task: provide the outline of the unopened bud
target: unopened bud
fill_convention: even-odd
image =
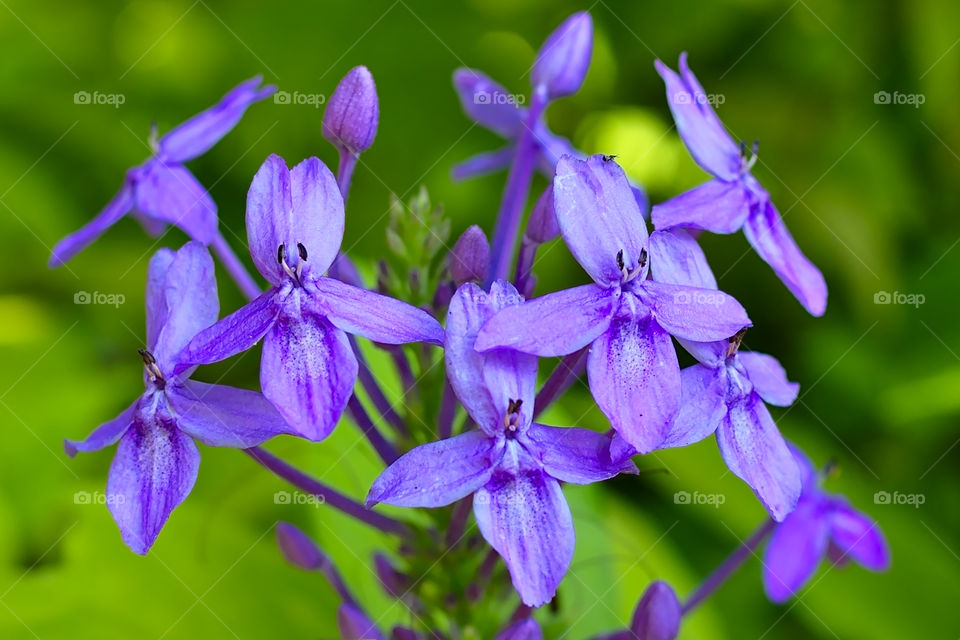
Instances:
[[[483,231],[479,226],[473,225],[466,230],[457,241],[450,254],[450,270],[452,278],[458,286],[466,282],[482,282],[486,280],[489,263],[490,250],[488,241]]]
[[[375,83],[369,70],[362,65],[354,68],[341,80],[330,99],[325,111],[322,123],[322,136],[341,150],[347,150],[355,154],[363,152],[372,145],[377,131],[379,116],[379,109]]]
[[[539,51],[532,72],[532,81],[534,86],[544,86],[550,99],[570,95],[578,91],[585,78],[591,60],[593,41],[593,29],[591,17],[588,12],[579,12],[572,15],[551,33]]]

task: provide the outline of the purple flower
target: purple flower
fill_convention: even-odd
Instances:
[[[652,219],[657,229],[686,227],[726,234],[742,229],[751,245],[810,313],[819,317],[826,309],[827,289],[823,276],[801,251],[783,223],[767,192],[749,172],[756,160],[756,148],[748,155],[745,145],[738,146],[728,134],[710,104],[707,96],[697,79],[687,66],[686,53],[682,53],[679,62],[682,75],[678,75],[658,60],[655,65],[666,85],[667,99],[681,137],[695,160],[714,179],[653,208]]]
[[[182,164],[206,152],[238,123],[248,106],[271,95],[277,89],[273,85],[259,88],[262,78],[258,76],[239,85],[226,94],[218,104],[186,121],[159,139],[150,139],[154,154],[141,165],[128,171],[121,190],[107,206],[86,226],[64,238],[54,248],[48,265],[55,267],[65,263],[89,245],[130,211],[150,233],[160,235],[168,222],[178,227],[193,239],[206,245],[213,241],[218,225],[216,206],[205,189]]]
[[[496,280],[488,294],[472,283],[461,286],[453,297],[448,314],[445,358],[448,375],[454,391],[479,428],[454,437],[417,447],[398,459],[374,483],[367,498],[368,506],[379,502],[406,507],[441,507],[473,494],[474,513],[481,533],[505,561],[523,602],[530,606],[539,606],[551,600],[572,559],[575,533],[569,508],[560,488],[560,482],[585,484],[607,479],[621,472],[636,471],[631,462],[612,463],[609,454],[609,437],[586,429],[545,426],[532,421],[537,365],[535,357],[504,348],[481,353],[473,349],[479,329],[497,311],[519,305],[522,299],[510,283]]]
[[[248,194],[246,224],[251,254],[256,267],[272,287],[261,296],[197,335],[181,355],[184,366],[217,362],[245,350],[264,338],[261,366],[262,391],[300,436],[320,441],[331,433],[350,398],[358,370],[357,360],[345,333],[356,334],[381,343],[394,344],[422,341],[443,344],[443,329],[429,314],[408,304],[323,276],[339,252],[344,230],[343,200],[333,175],[317,157],[309,158],[289,171],[282,157],[270,155],[255,176]]]
[[[145,367],[146,392],[116,418],[98,427],[82,442],[64,441],[67,453],[96,451],[119,442],[107,481],[107,504],[120,529],[124,542],[137,554],[147,554],[173,509],[185,499],[196,481],[200,456],[195,440],[211,446],[249,448],[290,430],[281,416],[259,392],[189,381],[190,369],[177,373],[177,354],[196,332],[215,321],[219,308],[212,260],[204,247],[192,241],[176,252],[163,248],[150,259],[147,287],[147,348],[140,351]]]
[[[803,493],[795,510],[774,531],[765,552],[763,579],[766,594],[773,602],[784,602],[795,594],[811,579],[825,554],[836,564],[844,564],[851,560],[870,570],[878,572],[888,570],[891,560],[890,551],[886,540],[878,525],[869,517],[853,508],[843,497],[825,493],[820,487],[820,476],[803,453],[791,446],[792,452],[802,470],[803,480]]]
[[[661,445],[665,448],[686,446],[715,433],[721,454],[731,471],[747,483],[774,518],[780,521],[794,509],[801,492],[801,474],[764,402],[783,407],[792,404],[798,394],[798,385],[788,381],[785,372],[776,359],[766,354],[739,351],[744,332],[740,332],[726,340],[710,342],[679,341],[700,363],[683,369],[680,374],[682,394],[681,408]],[[715,289],[716,281],[699,246],[687,232],[680,228],[667,231],[657,231],[651,236],[650,245],[654,263],[654,279],[664,283]],[[621,455],[622,443],[614,442],[614,457]]]
[[[647,278],[649,266],[648,239],[644,220],[622,169],[608,157],[597,155],[585,161],[567,156],[559,162],[554,183],[554,198],[558,223],[567,246],[595,283],[553,293],[501,311],[481,329],[476,346],[481,352],[503,346],[539,356],[562,356],[591,345],[587,365],[589,384],[595,400],[620,435],[639,452],[646,453],[660,446],[680,408],[681,390],[679,366],[670,336],[699,341],[727,339],[751,322],[738,302],[722,292],[657,282]]]

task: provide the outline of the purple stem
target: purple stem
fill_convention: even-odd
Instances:
[[[535,398],[534,418],[543,412],[579,378],[586,366],[586,357],[589,347],[585,348],[563,357],[557,365]]]
[[[261,288],[256,282],[236,255],[221,233],[217,231],[211,243],[211,247],[220,259],[223,266],[246,298],[251,301],[258,297],[262,292]]]
[[[405,423],[399,414],[395,411],[374,377],[365,357],[360,350],[355,339],[351,334],[347,336],[354,350],[358,363],[358,378],[380,416],[395,428],[400,435],[406,436],[409,432]]]
[[[546,90],[542,87],[536,87],[533,92],[524,128],[518,141],[498,214],[491,251],[490,268],[487,285],[498,279],[508,279],[517,237],[533,174],[537,152],[537,148],[533,132],[547,104]]]
[[[339,163],[337,175],[337,181],[344,203],[347,199],[354,171],[358,159],[357,155],[345,149],[340,151],[339,158]]]
[[[271,453],[260,447],[252,447],[243,451],[264,467],[304,492],[323,498],[325,503],[360,521],[365,523],[385,533],[390,533],[402,536],[409,536],[409,530],[402,522],[368,509],[361,504],[313,478]]]
[[[756,549],[773,530],[777,523],[769,518],[718,567],[699,585],[682,606],[681,611],[683,615],[687,614],[718,590],[732,574],[736,572],[754,553]]]
[[[366,436],[384,463],[388,466],[394,462],[399,456],[396,450],[390,442],[389,443],[380,432],[356,395],[352,395],[348,401],[348,408],[354,420]]]
[[[451,437],[457,409],[457,399],[455,394],[449,381],[445,380],[438,417],[438,434],[440,439],[445,439]]]
[[[522,239],[520,251],[518,257],[515,278],[515,285],[517,289],[522,295],[527,296],[532,292],[528,290],[531,280],[532,271],[539,244],[525,237]]]

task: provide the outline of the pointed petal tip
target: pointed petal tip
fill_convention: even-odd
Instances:
[[[64,450],[67,456],[71,458],[74,458],[78,452],[75,442],[64,438],[63,443]]]

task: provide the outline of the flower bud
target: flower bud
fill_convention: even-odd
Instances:
[[[374,554],[374,565],[376,573],[384,589],[392,596],[400,599],[405,593],[406,576],[400,572],[392,565],[387,557],[380,553]]]
[[[580,12],[572,15],[551,33],[539,51],[532,72],[533,87],[544,86],[550,99],[570,95],[576,92],[582,84],[588,69],[592,52],[593,38],[593,30],[591,16],[586,12]]]
[[[322,124],[322,136],[340,149],[359,154],[371,146],[376,135],[379,117],[379,109],[375,83],[368,69],[362,65],[354,68],[341,80],[330,99],[324,113]]]
[[[341,636],[345,640],[360,640],[377,639],[382,640],[383,636],[379,631],[374,624],[360,609],[353,605],[349,604],[341,604],[337,611],[337,620],[338,626]]]
[[[666,583],[662,581],[655,581],[649,586],[638,604],[633,616],[630,628],[631,633],[640,640],[674,640],[677,636],[682,615],[680,604],[672,588]]]
[[[478,225],[473,225],[466,230],[457,241],[450,253],[450,270],[452,278],[458,286],[466,282],[484,282],[487,276],[490,252],[488,241],[482,229]]]
[[[286,522],[279,522],[276,527],[276,535],[278,544],[285,559],[295,566],[310,571],[316,570],[328,563],[327,558],[310,537],[296,526]]]
[[[525,234],[528,239],[538,244],[542,244],[556,238],[560,232],[554,206],[554,191],[551,183],[543,192],[535,204],[530,216]]]

